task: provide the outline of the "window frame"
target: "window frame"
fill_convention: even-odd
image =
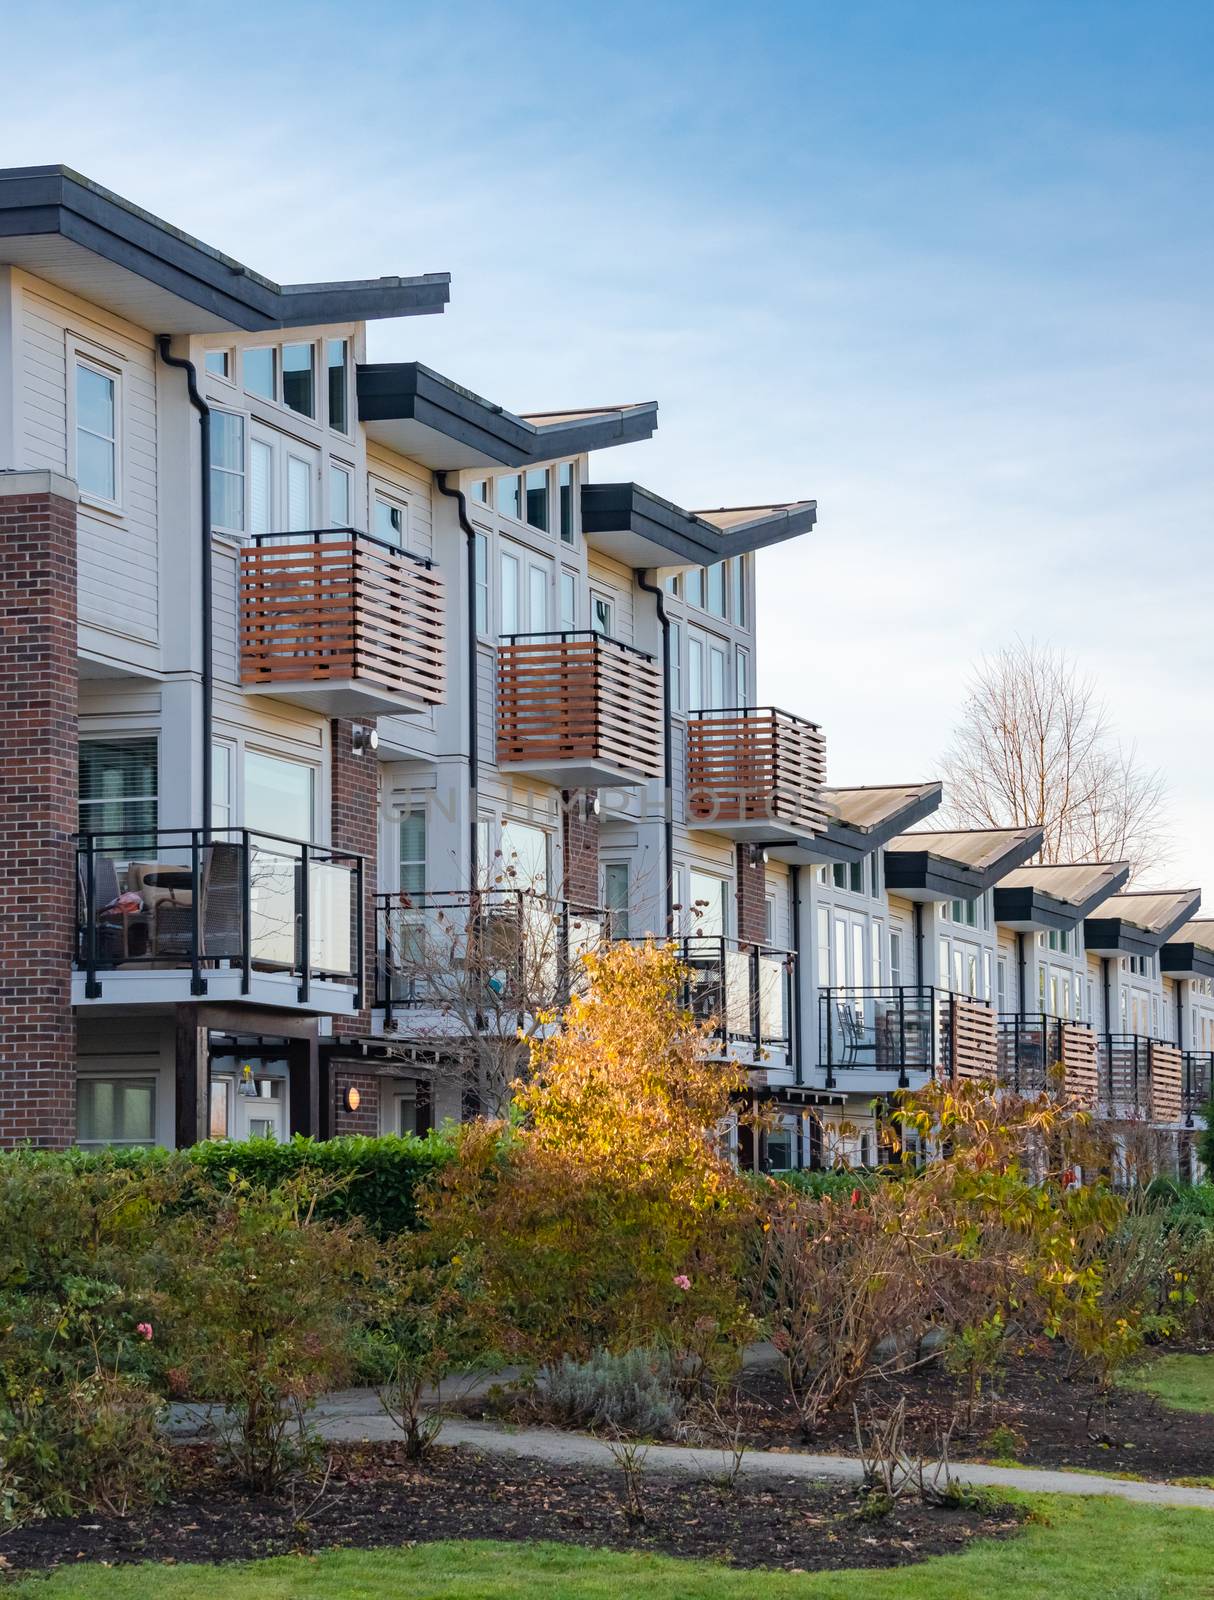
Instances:
[[[76,482],[81,504],[112,515],[123,515],[125,506],[124,367],[118,358],[75,337],[70,337],[71,377],[66,396],[69,419],[70,474]],[[78,370],[83,367],[111,383],[113,390],[113,437],[110,443],[113,454],[114,494],[112,498],[84,488],[80,483],[79,434],[81,430],[78,396]],[[85,428],[90,437],[105,438]]]
[[[332,431],[345,438],[353,438],[353,414],[356,408],[350,404],[351,344],[349,337],[344,335],[337,337],[326,336],[320,341],[324,359],[325,385],[325,410],[324,423]],[[342,370],[343,374],[343,406],[345,414],[345,426],[339,426],[333,421],[331,400],[332,396],[331,373],[335,370],[329,363],[330,347],[340,344],[343,348]]]
[[[250,458],[252,436],[248,417],[245,413],[225,406],[211,406],[211,415],[229,418],[239,424],[242,463],[239,472],[229,467],[217,465],[215,451],[211,452],[210,469],[213,478],[216,473],[241,480],[238,501],[241,512],[241,521],[237,528],[218,520],[215,511],[216,500],[213,481],[211,485],[212,531],[243,538],[250,530],[251,517]]]
[[[157,1122],[159,1111],[159,1075],[153,1072],[134,1072],[86,1071],[78,1074],[76,1084],[77,1146],[82,1149],[106,1149],[151,1148],[157,1145]],[[150,1138],[106,1140],[94,1138],[86,1139],[79,1137],[81,1092],[85,1085],[94,1088],[98,1084],[108,1084],[114,1087],[133,1087],[150,1090]]]

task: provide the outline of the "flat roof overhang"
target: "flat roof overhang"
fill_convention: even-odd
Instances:
[[[1129,876],[1129,866],[1125,865],[1096,892],[1079,904],[1050,895],[1038,887],[996,887],[993,896],[994,917],[997,924],[1018,932],[1028,932],[1044,930],[1069,931],[1085,920],[1100,905],[1125,886]]]
[[[884,860],[884,877],[887,891],[913,901],[972,900],[991,888],[1005,875],[1040,850],[1044,837],[1042,829],[1028,830],[995,857],[981,866],[974,866],[928,849],[887,850]]]
[[[1202,978],[1214,979],[1214,950],[1196,942],[1183,940],[1165,943],[1159,951],[1161,975],[1179,979]]]
[[[371,439],[436,471],[520,467],[650,438],[657,427],[657,402],[547,414],[531,418],[509,412],[419,362],[362,364],[357,369],[358,413]]]
[[[817,865],[837,862],[849,865],[859,861],[936,810],[942,799],[942,785],[937,783],[926,786],[907,786],[922,788],[922,792],[872,826],[860,827],[849,824],[836,815],[831,817],[823,834],[801,838],[792,843],[777,842],[766,845],[771,856],[792,864]],[[828,788],[823,790],[823,800],[827,801],[832,791]],[[873,786],[890,789],[897,786]]]
[[[582,528],[589,545],[634,568],[710,565],[732,554],[743,554],[797,537],[810,531],[817,521],[817,502],[809,500],[766,506],[687,511],[633,482],[617,483],[591,483],[583,485],[581,495]]]
[[[450,297],[449,273],[281,286],[67,167],[55,166],[0,169],[0,264],[12,264],[156,333],[186,334],[230,331],[252,332],[442,312]]]
[[[1172,936],[1192,919],[1200,904],[1200,890],[1195,890],[1176,895],[1176,910],[1154,929],[1144,928],[1121,914],[1100,918],[1087,918],[1084,924],[1084,943],[1087,952],[1099,955],[1120,954],[1150,956],[1160,953]]]

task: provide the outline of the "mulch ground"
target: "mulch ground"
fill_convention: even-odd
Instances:
[[[326,1492],[310,1506],[317,1484],[279,1498],[241,1494],[224,1478],[211,1447],[193,1446],[182,1451],[181,1482],[171,1502],[124,1518],[97,1515],[32,1523],[0,1536],[0,1571],[47,1569],[87,1561],[111,1563],[229,1561],[337,1547],[371,1548],[445,1539],[553,1540],[572,1544],[720,1560],[739,1566],[803,1570],[893,1566],[964,1548],[976,1537],[1007,1537],[1020,1521],[1011,1511],[943,1510],[901,1504],[879,1521],[860,1516],[861,1499],[851,1490],[776,1478],[739,1480],[733,1488],[655,1472],[642,1477],[643,1522],[630,1521],[625,1505],[623,1474],[616,1470],[558,1467],[532,1460],[437,1447],[423,1464],[408,1463],[397,1445],[337,1446]]]
[[[1145,1393],[1117,1387],[1105,1400],[1090,1381],[1068,1377],[1066,1356],[1056,1344],[1045,1341],[1010,1361],[996,1382],[994,1395],[981,1406],[971,1430],[955,1426],[949,1450],[953,1461],[990,1459],[993,1430],[1002,1425],[1019,1436],[1011,1455],[1026,1464],[1050,1468],[1070,1467],[1105,1473],[1130,1473],[1160,1480],[1214,1475],[1214,1416],[1169,1409]],[[830,1417],[805,1441],[781,1374],[769,1371],[746,1375],[738,1405],[748,1436],[757,1448],[800,1447],[823,1453],[856,1454],[855,1429],[851,1411]],[[937,1363],[867,1387],[859,1401],[860,1416],[887,1414],[904,1395],[907,1402],[907,1445],[915,1451],[932,1452],[957,1412],[958,1384]]]

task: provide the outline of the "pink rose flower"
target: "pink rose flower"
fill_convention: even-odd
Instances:
[[[692,1286],[690,1278],[684,1274],[680,1274],[673,1277],[673,1282],[676,1287],[685,1292],[690,1290]]]
[[[146,1322],[140,1322],[135,1329],[136,1333],[146,1341],[151,1341],[153,1338],[153,1329],[151,1324]]]

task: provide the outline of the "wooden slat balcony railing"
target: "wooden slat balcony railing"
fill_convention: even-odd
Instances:
[[[1145,1120],[1157,1125],[1170,1125],[1178,1122],[1183,1114],[1184,1058],[1182,1050],[1172,1043],[1132,1034],[1104,1034],[1100,1036],[1098,1058],[1100,1111],[1104,1116],[1117,1121]]]
[[[996,1015],[989,1002],[954,993],[950,995],[947,1014],[949,1046],[947,1059],[953,1081],[985,1079],[994,1079],[997,1071],[997,1038]]]
[[[851,986],[819,989],[819,1061],[826,1074],[826,1087],[835,1087],[837,1068],[898,1073],[898,1087],[908,1087],[910,1073],[922,1073],[951,1082],[970,1077],[995,1080],[999,1062],[995,1011],[987,1001],[928,986]]]
[[[1183,1054],[1179,1047],[1155,1039],[1150,1046],[1150,1116],[1153,1123],[1159,1125],[1170,1125],[1180,1121],[1182,1113],[1183,1085]]]
[[[1086,1109],[1094,1109],[1097,1099],[1096,1034],[1088,1024],[1041,1013],[1018,1014],[1009,1012],[998,1017],[999,1085],[1023,1095],[1034,1095],[1059,1088],[1071,1099]]]
[[[821,727],[773,706],[693,711],[688,723],[687,788],[689,817],[698,825],[730,837],[806,837],[824,832],[827,822],[820,795],[825,781],[825,742]]]
[[[663,776],[662,691],[660,669],[652,656],[592,630],[507,636],[498,647],[497,761],[500,766],[523,770],[567,787],[604,787],[616,784],[630,785]]]
[[[443,702],[445,690],[445,601],[443,579],[431,564],[386,542],[349,528],[258,537],[242,552],[240,580],[240,665],[242,686],[340,715],[412,713]]]

